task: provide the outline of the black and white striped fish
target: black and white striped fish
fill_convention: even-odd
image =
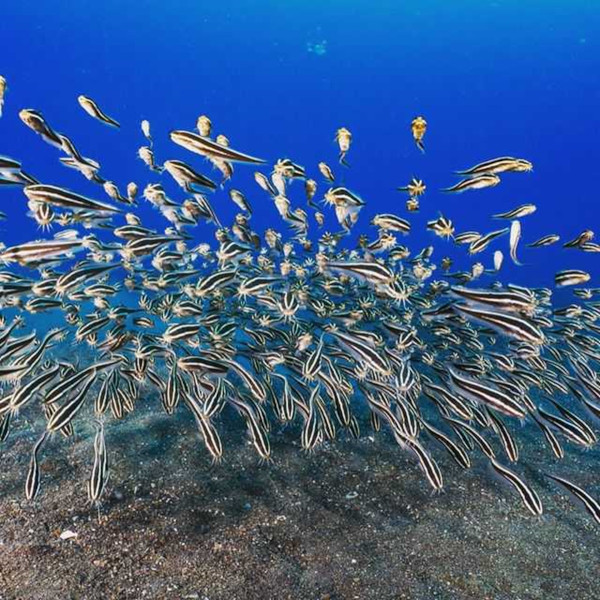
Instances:
[[[110,117],[103,112],[95,101],[89,97],[81,94],[77,99],[79,104],[87,114],[103,123],[104,123],[113,127],[119,128],[120,124],[115,120]]]

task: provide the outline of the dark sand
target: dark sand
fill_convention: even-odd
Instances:
[[[299,450],[294,432],[273,433],[273,463],[261,465],[238,426],[233,435],[223,436],[226,456],[222,464],[212,466],[191,421],[182,409],[176,418],[142,412],[106,429],[112,473],[99,523],[97,511],[87,505],[85,486],[91,464],[93,429],[86,418],[79,418],[79,432],[74,442],[56,436],[41,454],[43,478],[41,494],[33,506],[24,500],[23,487],[33,438],[29,425],[21,418],[2,451],[0,478],[0,599],[255,599],[504,599],[583,600],[600,598],[600,527],[538,474],[546,467],[597,493],[598,450],[584,453],[570,446],[565,463],[557,466],[539,440],[521,444],[522,463],[517,467],[541,493],[546,513],[542,520],[529,515],[514,492],[495,481],[481,459],[471,471],[463,472],[440,452],[436,452],[447,484],[443,494],[433,495],[413,461],[385,434],[378,434],[376,441],[343,439],[308,456]],[[58,535],[67,529],[77,533],[77,538],[62,541]],[[518,431],[519,439],[533,429]]]

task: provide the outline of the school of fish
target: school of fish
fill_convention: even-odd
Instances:
[[[153,180],[143,186],[131,181],[124,192],[103,176],[100,163],[79,153],[75,140],[55,130],[39,110],[23,109],[18,114],[24,125],[57,150],[58,161],[98,185],[94,198],[36,179],[19,160],[0,155],[0,188],[21,189],[31,216],[45,236],[0,249],[0,385],[0,442],[5,448],[21,411],[43,416],[44,429],[33,446],[25,484],[25,497],[31,501],[40,493],[43,450],[51,436],[72,437],[80,419],[96,419],[96,431],[87,490],[92,505],[101,501],[110,473],[104,430],[155,397],[166,414],[188,411],[210,456],[218,462],[226,451],[222,439],[233,417],[241,421],[260,460],[271,459],[270,433],[275,423],[287,424],[306,452],[341,435],[360,436],[363,428],[388,431],[419,468],[435,492],[445,485],[438,457],[444,452],[464,470],[483,460],[515,491],[528,511],[540,516],[544,509],[538,489],[525,479],[519,460],[519,431],[524,421],[536,429],[548,452],[562,460],[569,445],[587,448],[596,445],[600,403],[600,289],[577,287],[573,305],[553,307],[551,289],[501,284],[497,279],[506,252],[517,265],[522,219],[537,210],[531,203],[492,217],[510,222],[508,226],[486,232],[456,232],[453,222],[441,215],[426,228],[446,242],[465,246],[470,256],[484,252],[494,242],[493,269],[476,262],[470,271],[450,273],[451,260],[445,257],[437,274],[432,245],[415,254],[397,240],[412,230],[409,220],[394,213],[372,215],[373,237],[361,234],[357,248],[342,247],[366,204],[358,194],[338,183],[333,167],[322,161],[317,168],[326,191],[297,164],[284,157],[270,167],[261,158],[233,149],[224,135],[213,136],[211,119],[201,115],[194,130],[172,130],[169,140],[189,152],[189,162],[156,159],[149,121],[140,122],[144,143],[137,152]],[[531,172],[530,161],[505,155],[457,172],[463,178],[445,192],[461,193],[498,185],[505,174]],[[259,234],[251,228],[252,207],[245,192],[230,186],[235,166],[256,169],[254,194],[272,200],[282,224]],[[546,480],[572,496],[600,524],[600,504],[591,494],[569,479],[548,473]],[[90,97],[80,95],[76,101],[90,117],[116,130],[121,126]],[[221,224],[211,194],[226,193],[239,211],[230,225]],[[27,326],[32,314],[60,313],[62,325],[41,335]],[[340,170],[348,169],[353,135],[345,126],[336,132]],[[427,186],[416,178],[398,189],[407,195],[407,212],[416,211]],[[166,221],[161,231],[146,226],[135,211],[141,201],[149,203]],[[555,286],[584,285],[591,279],[587,272],[572,269],[556,273]],[[586,252],[600,251],[589,229],[563,245]],[[427,122],[419,115],[409,126],[416,146],[424,153]],[[96,358],[87,365],[63,350],[69,345],[86,343]],[[312,239],[308,231],[323,227],[330,207],[340,228]],[[214,224],[214,239],[194,239],[194,226],[203,221]],[[160,178],[172,178],[181,189],[182,200],[168,197]],[[552,232],[528,245],[534,249],[557,243],[560,236]],[[207,162],[223,175],[219,183],[199,171]],[[7,85],[0,76],[0,115]]]

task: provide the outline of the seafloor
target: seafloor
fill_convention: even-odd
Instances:
[[[482,461],[466,473],[437,451],[447,481],[444,492],[434,496],[413,461],[384,432],[361,440],[342,439],[307,455],[299,449],[298,432],[272,432],[274,461],[261,465],[239,426],[224,437],[225,461],[212,466],[192,420],[181,406],[175,418],[161,414],[158,403],[151,400],[122,422],[107,424],[107,444],[111,461],[111,477],[101,515],[87,504],[85,484],[92,465],[92,418],[79,418],[75,440],[56,437],[41,452],[42,490],[34,505],[25,502],[23,490],[33,436],[30,422],[22,416],[1,451],[0,488],[0,599],[200,599],[221,600],[254,599],[495,599],[600,599],[600,550],[598,525],[539,475],[544,468],[568,477],[597,495],[598,450],[583,452],[571,447],[563,464],[557,464],[530,425],[520,431],[521,471],[542,495],[546,515],[541,519],[530,516],[515,493],[497,482]],[[67,529],[78,535],[66,541],[59,537]]]

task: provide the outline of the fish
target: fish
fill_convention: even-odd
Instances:
[[[532,163],[524,159],[520,159],[512,157],[507,156],[485,161],[465,170],[457,171],[457,174],[472,176],[484,174],[490,175],[507,172],[528,172],[532,171],[533,167]],[[510,219],[515,217],[506,217]]]
[[[39,111],[32,109],[22,109],[19,113],[19,117],[23,123],[35,132],[39,134],[44,141],[58,149],[63,150],[63,143],[57,132],[53,130]]]
[[[479,237],[473,236],[473,240],[469,245],[468,251],[470,255],[479,253],[485,250],[489,245],[493,241],[499,237],[509,232],[509,228],[504,228],[499,230],[495,230],[484,235],[480,235]]]
[[[399,191],[405,191],[409,193],[411,197],[411,199],[415,199],[424,194],[426,190],[426,186],[423,180],[413,177],[410,182],[410,183],[405,186],[401,186],[396,189]]]
[[[40,489],[40,470],[37,456],[42,446],[46,439],[46,433],[44,433],[35,444],[33,449],[30,463],[26,479],[25,490],[25,495],[27,500],[32,501],[37,497]]]
[[[483,174],[481,175],[477,175],[460,181],[456,184],[448,188],[441,190],[447,193],[461,193],[465,191],[482,189],[490,187],[494,187],[500,183],[500,178],[494,174]]]
[[[501,250],[496,250],[493,257],[494,263],[494,269],[496,272],[500,271],[502,264],[503,264],[504,256]]]
[[[549,234],[542,237],[532,243],[528,244],[528,247],[535,248],[548,246],[554,244],[560,240],[560,236],[556,234]]]
[[[120,124],[115,120],[104,113],[95,101],[89,97],[84,95],[79,95],[77,99],[79,104],[87,114],[105,124],[116,128],[120,128]]]
[[[377,214],[372,218],[371,224],[380,228],[381,230],[399,232],[404,234],[408,234],[411,228],[410,223],[406,220],[396,215],[390,214]]]
[[[3,113],[3,109],[5,100],[5,96],[7,89],[7,82],[5,77],[1,75],[0,76],[0,117],[2,117]]]
[[[577,236],[571,240],[564,243],[562,248],[579,248],[582,244],[588,243],[592,241],[594,237],[594,231],[586,229],[581,233]]]
[[[217,187],[217,184],[208,178],[194,170],[193,168],[182,161],[176,160],[168,160],[163,163],[163,169],[168,172],[179,185],[187,192],[194,193],[198,187],[202,188],[204,187],[214,191]]]
[[[91,474],[87,484],[87,492],[90,503],[95,503],[99,502],[108,481],[109,471],[106,447],[104,435],[104,426],[102,421],[98,421],[97,432],[94,441],[94,460]]]
[[[349,166],[346,160],[346,156],[350,148],[351,143],[352,139],[352,134],[347,128],[343,127],[336,130],[335,140],[338,144],[340,152],[339,155],[339,163],[345,166]],[[329,179],[328,175],[323,175]]]
[[[555,278],[555,284],[557,287],[561,287],[585,284],[590,281],[591,275],[583,270],[573,269],[566,269],[556,273]]]
[[[502,219],[506,219],[510,220],[517,219],[527,216],[536,212],[537,208],[534,204],[525,204],[506,212],[493,215],[493,218]]]
[[[163,169],[162,167],[156,164],[153,150],[148,146],[143,146],[139,148],[137,153],[139,158],[148,166],[150,170],[160,173]]]
[[[212,127],[212,123],[209,117],[205,115],[198,116],[196,127],[200,136],[205,137],[210,137]]]
[[[493,458],[490,458],[490,463],[494,471],[500,475],[505,480],[518,492],[526,508],[535,516],[541,516],[543,513],[543,506],[541,501],[537,492],[512,471]]]
[[[152,147],[153,144],[153,140],[151,134],[150,128],[150,124],[148,120],[144,119],[145,120],[142,120],[140,125],[142,133]]]
[[[325,179],[331,182],[335,181],[335,177],[332,170],[326,163],[322,162],[321,161],[318,165],[319,170]]]
[[[503,414],[523,420],[526,416],[525,410],[519,402],[498,388],[489,384],[466,375],[453,368],[449,367],[448,372],[452,389],[465,398],[472,401],[494,409]]]
[[[424,143],[423,140],[427,130],[427,123],[425,119],[421,116],[417,116],[412,120],[411,125],[411,130],[413,138],[417,147],[421,152],[425,151]]]
[[[427,229],[431,230],[437,235],[441,237],[446,239],[450,239],[453,235],[455,230],[453,223],[448,219],[441,214],[436,220],[429,221],[427,224]]]
[[[510,235],[510,256],[514,264],[521,266],[523,265],[520,262],[517,257],[517,250],[518,246],[521,236],[521,225],[519,220],[511,220]]]
[[[59,258],[72,256],[76,252],[83,250],[85,241],[81,239],[75,238],[73,239],[59,239],[35,241],[6,248],[0,252],[0,262],[7,264],[16,262],[23,266],[36,266],[45,261]]]
[[[409,212],[416,212],[419,210],[420,206],[419,201],[415,198],[409,198],[406,202],[406,207]]]
[[[580,487],[574,484],[568,480],[545,472],[545,476],[554,481],[569,492],[573,497],[579,501],[598,524],[600,524],[600,503],[588,493]]]
[[[36,184],[27,186],[22,190],[29,201],[40,204],[46,203],[63,208],[74,210],[89,211],[94,211],[110,213],[120,213],[122,210],[112,205],[97,201],[78,194],[67,189],[52,185]]]
[[[191,152],[205,156],[212,159],[219,159],[231,162],[237,162],[253,164],[264,164],[265,160],[248,155],[234,150],[224,145],[210,139],[185,130],[172,130],[169,135],[170,139],[176,144]]]

